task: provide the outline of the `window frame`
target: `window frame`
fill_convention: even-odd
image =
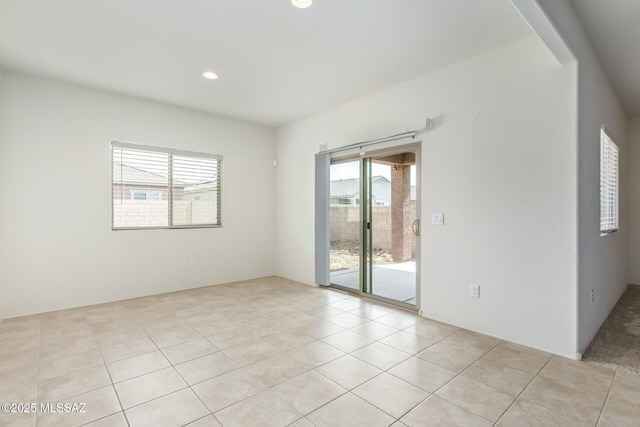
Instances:
[[[218,154],[205,153],[161,147],[112,141],[110,148],[111,182],[110,188],[111,196],[111,227],[113,231],[138,230],[165,229],[186,229],[209,228],[222,228],[222,168],[223,156]],[[165,154],[169,156],[167,172],[167,179],[168,201],[167,205],[168,225],[134,226],[116,226],[114,222],[115,220],[115,205],[116,201],[113,188],[115,183],[114,168],[114,152],[119,148]],[[216,166],[217,188],[215,204],[217,223],[181,224],[176,225],[172,224],[173,216],[173,202],[172,197],[174,183],[172,181],[173,177],[172,162],[172,156],[188,157],[200,159],[213,159],[217,161]],[[135,192],[144,192],[144,190],[135,190]],[[159,192],[160,196],[162,201],[162,193]],[[158,192],[155,190],[149,190],[152,192]]]
[[[131,200],[156,200],[160,201],[163,200],[162,197],[162,192],[158,191],[138,190],[129,190],[131,195]],[[144,194],[146,198],[142,199],[139,199],[135,198],[135,194]],[[157,195],[158,197],[157,199],[149,198],[150,195]]]
[[[602,125],[600,135],[600,235],[605,236],[619,231],[620,225],[620,149],[605,126]],[[615,163],[612,168],[612,162]]]

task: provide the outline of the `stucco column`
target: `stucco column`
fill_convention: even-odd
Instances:
[[[391,254],[394,262],[403,262],[411,259],[411,222],[405,209],[405,203],[410,200],[410,180],[411,174],[410,169],[411,165],[396,165],[391,168],[391,219],[392,241],[392,249]]]

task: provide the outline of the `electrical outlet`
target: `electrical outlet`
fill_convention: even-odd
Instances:
[[[591,302],[593,303],[595,298],[594,293],[594,289],[591,289]]]
[[[197,263],[195,258],[191,258],[189,263],[190,267],[196,267]]]
[[[470,285],[470,297],[477,298],[481,297],[480,296],[480,285],[472,285],[474,284]]]

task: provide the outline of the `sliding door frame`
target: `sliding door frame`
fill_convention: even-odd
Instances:
[[[360,204],[359,215],[360,219],[359,236],[360,246],[359,281],[359,288],[355,289],[331,283],[329,274],[329,286],[333,288],[413,311],[420,311],[421,297],[421,208],[421,141],[415,142],[400,141],[377,149],[373,146],[367,147],[375,149],[364,154],[360,153],[355,153],[332,156],[330,160],[330,165],[359,160],[360,194]],[[365,174],[365,165],[370,165],[376,158],[408,152],[415,153],[416,163],[416,218],[418,222],[418,233],[416,237],[416,251],[415,256],[416,262],[415,305],[375,295],[371,291],[367,292],[365,288],[368,282],[370,288],[372,277],[372,261],[370,257],[371,252],[366,250],[366,245],[371,246],[370,237],[372,231],[367,228],[371,206],[366,206],[368,203],[367,188],[372,182],[365,182],[365,178],[370,178],[370,174]],[[369,238],[364,238],[367,233]],[[368,188],[369,194],[372,188]]]

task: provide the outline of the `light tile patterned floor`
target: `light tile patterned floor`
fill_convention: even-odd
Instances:
[[[640,377],[576,362],[419,317],[411,313],[335,291],[311,287],[278,278],[267,278],[7,320],[0,324],[0,402],[15,403],[11,409],[24,409],[23,404],[36,403],[36,412],[0,413],[1,426],[200,426],[445,426],[449,425],[508,426],[640,426]],[[84,412],[57,413],[43,412],[40,404],[84,403]]]

